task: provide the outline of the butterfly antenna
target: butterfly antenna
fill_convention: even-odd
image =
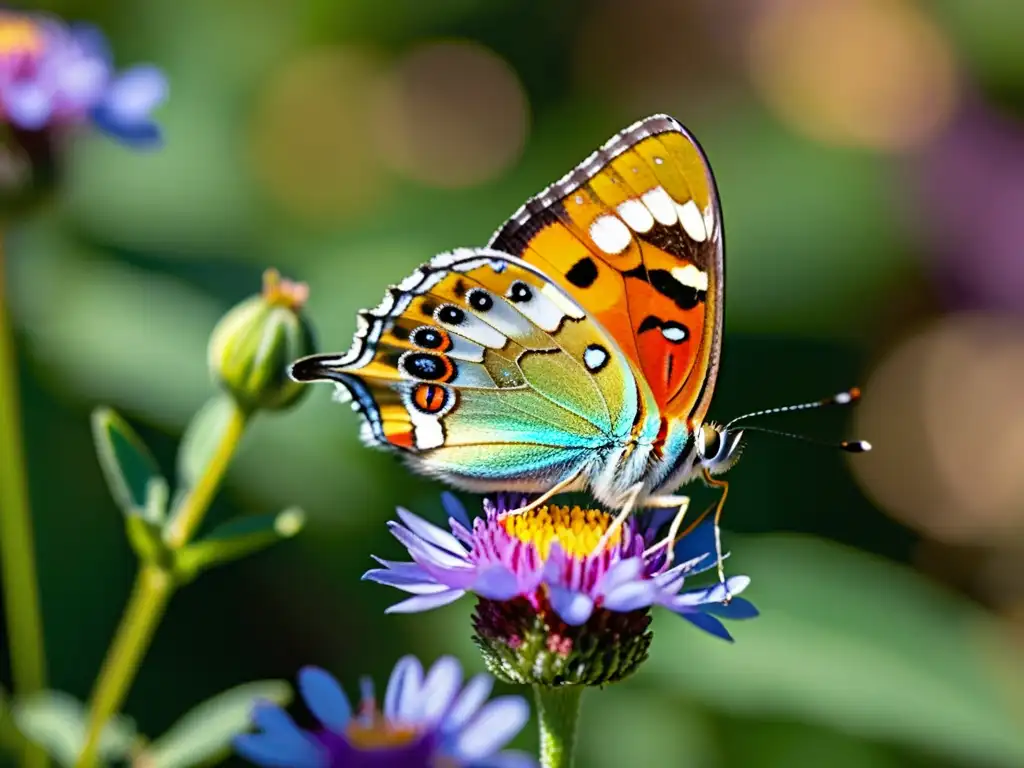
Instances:
[[[758,426],[743,427],[743,431],[752,431],[790,438],[815,445],[839,449],[851,453],[864,453],[869,451],[873,448],[868,441],[862,440],[841,441],[837,443],[820,440],[802,435]]]
[[[742,415],[733,419],[724,426],[727,430],[742,421],[756,417],[807,410],[839,405],[851,405],[861,398],[861,390],[855,387],[818,400],[793,405],[783,406],[759,410]]]

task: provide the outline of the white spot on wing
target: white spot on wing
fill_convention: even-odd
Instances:
[[[609,215],[601,215],[590,226],[589,231],[590,237],[601,250],[609,254],[617,254],[622,252],[628,247],[632,237],[628,228],[619,218]]]
[[[671,274],[674,279],[681,284],[699,291],[708,291],[708,274],[692,264],[688,264],[682,267],[676,267],[671,270]]]
[[[669,195],[662,187],[658,186],[642,194],[642,200],[656,221],[664,225],[671,226],[677,222],[677,211],[676,206]]]
[[[664,338],[669,341],[674,343],[678,343],[686,340],[687,336],[685,329],[675,326],[662,327],[661,332]]]
[[[426,450],[439,447],[444,444],[444,432],[439,418],[419,412],[414,408],[406,408],[413,426],[414,440],[417,449]]]
[[[629,199],[620,204],[617,208],[617,211],[624,221],[635,231],[641,233],[649,231],[654,225],[654,219],[651,213],[645,205],[636,199]]]
[[[608,353],[602,348],[598,346],[590,346],[585,350],[583,358],[585,365],[589,371],[595,371],[601,368],[606,362],[608,358]]]
[[[454,324],[443,322],[440,317],[441,309],[449,305],[443,305],[434,312],[434,320],[447,329],[460,335],[478,344],[495,349],[502,349],[507,342],[507,338],[494,328],[466,310],[462,323]]]
[[[698,242],[704,242],[708,236],[703,217],[695,201],[691,200],[682,205],[677,205],[679,220],[683,228],[692,239]]]

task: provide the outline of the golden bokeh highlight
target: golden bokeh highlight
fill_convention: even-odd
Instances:
[[[896,151],[918,146],[946,125],[954,110],[957,93],[956,69],[952,50],[938,27],[912,0],[765,0],[752,26],[749,42],[749,62],[754,83],[770,107],[788,124],[816,140],[835,144]]]
[[[529,122],[527,97],[518,77],[508,64],[489,49],[472,42],[446,41],[426,44],[414,49],[396,63],[377,89],[373,106],[374,142],[380,160],[398,173],[426,185],[445,188],[470,187],[495,178],[517,160],[525,144]]]
[[[285,63],[271,78],[258,98],[251,124],[249,155],[254,174],[270,198],[293,216],[314,221],[327,221],[364,215],[379,203],[386,190],[387,173],[373,153],[366,150],[372,143],[372,127],[366,115],[366,104],[371,99],[385,62],[372,51],[360,48],[332,47],[309,51]]]
[[[870,440],[875,448],[849,465],[869,495],[884,509],[924,534],[942,541],[964,544],[988,544],[1024,534],[1024,357],[1024,327],[1010,319],[982,314],[957,314],[941,319],[897,346],[879,366],[868,382],[857,416],[857,432]]]

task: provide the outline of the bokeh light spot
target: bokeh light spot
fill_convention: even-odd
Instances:
[[[528,130],[528,101],[518,77],[508,64],[488,49],[474,43],[445,41],[430,43],[414,49],[398,62],[380,86],[375,105],[375,143],[381,159],[397,172],[427,185],[448,188],[473,186],[494,178],[517,159],[524,145]]]
[[[796,129],[822,142],[898,151],[915,146],[936,133],[949,120],[956,98],[955,66],[950,47],[935,23],[909,0],[768,0],[753,27],[750,43],[750,63],[753,79],[763,96],[780,117]]]
[[[381,61],[371,50],[339,47],[310,51],[288,62],[273,76],[260,96],[251,127],[250,155],[255,174],[271,198],[291,214],[304,219],[327,220],[364,214],[377,205],[386,189],[386,172],[368,147],[372,143],[371,126],[364,110],[382,68]]]
[[[849,464],[866,490],[883,508],[915,528],[941,541],[978,544],[995,542],[1012,533],[1024,531],[1024,472],[1020,471],[1024,449],[1024,329],[1017,323],[992,315],[964,314],[945,317],[901,344],[884,360],[867,384],[856,431],[870,439],[875,449]]]

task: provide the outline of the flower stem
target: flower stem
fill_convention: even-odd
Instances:
[[[574,763],[578,717],[580,709],[580,700],[584,687],[580,685],[569,685],[554,687],[535,685],[534,689],[540,728],[540,746],[541,764],[543,768],[571,768]]]
[[[172,574],[153,564],[146,564],[140,569],[129,601],[114,639],[109,649],[91,698],[89,725],[85,744],[76,764],[77,768],[90,768],[96,761],[100,736],[107,721],[121,709],[138,668],[176,586]],[[201,523],[241,439],[247,419],[247,413],[235,407],[215,451],[202,474],[182,502],[174,519],[165,532],[165,540],[170,547],[179,548],[187,544]]]
[[[5,267],[2,237],[0,232],[0,556],[10,660],[15,691],[22,696],[45,688],[45,657],[41,614],[36,574],[35,549],[31,512],[29,507],[17,382],[16,359],[6,297]],[[46,752],[27,741],[22,763],[31,768],[39,768],[47,764]]]

